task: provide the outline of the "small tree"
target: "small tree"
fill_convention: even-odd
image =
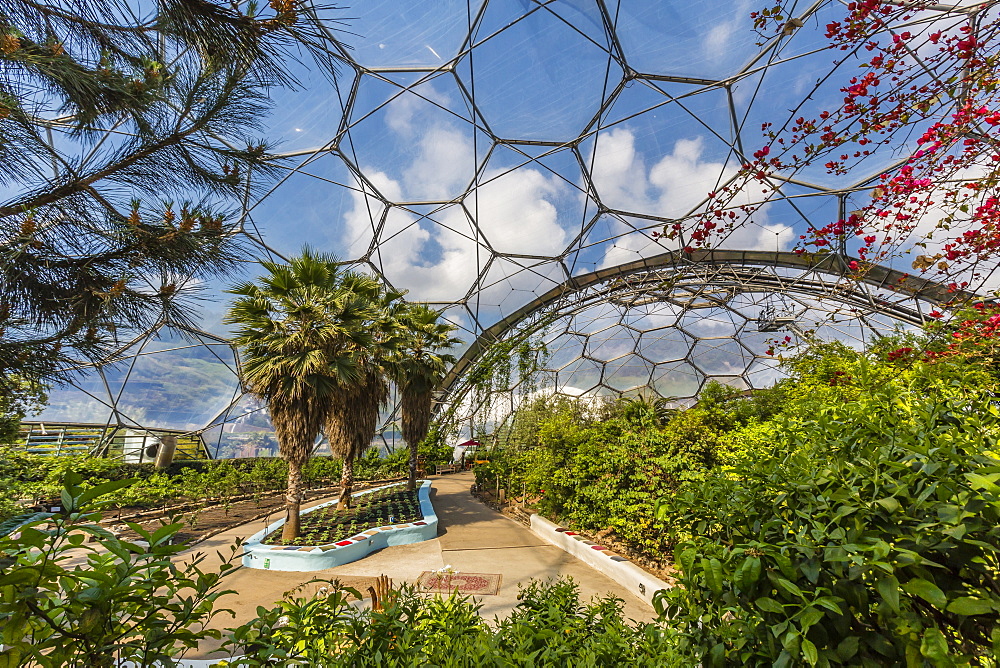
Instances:
[[[241,367],[248,391],[267,402],[281,457],[288,462],[288,481],[286,499],[286,519],[282,534],[284,541],[299,535],[299,514],[302,495],[302,468],[314,451],[317,437],[338,401],[343,402],[343,388],[352,386],[364,377],[361,353],[373,345],[369,326],[378,313],[365,291],[358,289],[363,277],[341,269],[334,258],[307,250],[287,265],[267,262],[261,264],[270,273],[257,283],[244,283],[229,291],[239,296],[228,312],[225,321],[238,327],[234,341],[242,351]]]
[[[405,339],[394,366],[394,374],[401,393],[401,423],[402,435],[410,450],[408,489],[415,490],[417,466],[418,447],[427,435],[432,415],[432,405],[433,391],[441,381],[449,365],[455,363],[455,358],[449,354],[442,354],[442,350],[461,344],[460,340],[449,335],[456,329],[454,325],[441,321],[439,312],[423,304],[410,304],[402,311],[400,318],[405,330]]]

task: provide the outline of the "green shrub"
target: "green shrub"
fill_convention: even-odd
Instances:
[[[656,499],[675,490],[683,482],[701,477],[714,462],[718,431],[705,422],[704,413],[690,411],[665,413],[653,402],[627,400],[604,407],[597,415],[582,409],[579,403],[561,397],[546,404],[535,402],[528,407],[530,426],[520,430],[538,445],[528,448],[498,448],[490,453],[490,463],[476,466],[477,484],[486,489],[505,488],[511,496],[525,493],[536,501],[541,514],[586,532],[612,532],[615,540],[653,556],[667,554],[673,545],[665,524],[655,517]]]
[[[259,609],[259,618],[235,630],[228,648],[235,653],[246,653],[246,657],[230,663],[235,666],[299,665],[360,668],[382,666],[438,666],[478,668],[528,666],[538,667],[687,666],[692,664],[677,652],[673,634],[662,625],[626,623],[622,615],[620,600],[609,598],[581,605],[575,583],[565,580],[554,583],[530,583],[520,594],[521,602],[509,618],[497,621],[493,629],[478,614],[479,605],[461,596],[425,598],[408,588],[391,598],[382,612],[359,611],[349,605],[347,591],[334,588],[318,597],[288,600],[272,610]]]
[[[437,464],[446,464],[451,462],[454,450],[452,446],[447,443],[446,435],[441,432],[437,426],[432,426],[428,434],[418,447],[418,455],[423,458],[425,462],[425,466],[431,466]]]
[[[887,381],[885,369],[861,359],[849,367],[855,387],[848,398],[786,420],[774,438],[787,443],[788,453],[739,463],[732,476],[714,475],[689,485],[660,505],[660,518],[689,538],[675,550],[684,585],[661,595],[659,602],[707,666],[720,665],[990,665],[1000,640],[1000,449],[1000,410],[978,384],[977,371],[951,365],[920,366]]]
[[[228,560],[215,572],[202,571],[200,556],[182,563],[174,558],[185,546],[172,544],[181,524],[170,524],[150,533],[132,524],[148,546],[118,539],[98,524],[101,501],[133,481],[123,480],[83,489],[81,476],[69,474],[61,494],[61,513],[37,513],[0,523],[0,661],[0,667],[20,665],[110,667],[129,660],[138,665],[173,665],[172,659],[204,639],[221,637],[219,632],[203,628],[219,611],[213,608],[218,598],[226,593],[219,588],[222,575],[230,570],[239,546],[234,546]],[[72,565],[81,552],[87,561],[81,566]],[[96,538],[100,543],[88,543],[87,538]]]

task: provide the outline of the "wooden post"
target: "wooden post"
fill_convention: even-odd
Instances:
[[[177,443],[177,437],[174,435],[163,435],[159,437],[160,445],[157,451],[155,463],[155,468],[160,469],[167,468],[173,461]]]

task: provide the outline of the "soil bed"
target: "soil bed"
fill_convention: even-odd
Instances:
[[[283,493],[277,493],[268,497],[232,503],[226,507],[222,504],[211,504],[176,513],[172,520],[183,525],[173,541],[192,545],[227,529],[268,515],[273,513],[277,518],[283,516],[285,502]],[[110,528],[126,540],[136,540],[140,536],[125,524],[126,519],[108,518],[101,523]],[[133,521],[146,530],[156,530],[170,519],[168,515],[156,515]]]
[[[280,528],[265,537],[262,543],[269,545],[319,545],[333,543],[347,539],[367,530],[418,521],[423,519],[417,490],[407,491],[404,484],[387,487],[373,492],[353,495],[354,507],[339,510],[332,504],[301,515],[301,533],[297,539],[282,541]]]

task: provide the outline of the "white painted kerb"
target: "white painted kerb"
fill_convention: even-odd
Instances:
[[[534,513],[530,518],[530,530],[544,540],[562,549],[617,582],[633,594],[651,604],[653,595],[658,590],[670,588],[669,584],[645,571],[629,561],[617,555],[613,559],[606,549],[601,550],[593,549],[594,544],[590,541],[584,542],[583,537],[568,534],[563,531],[557,531],[560,527],[552,522]]]

